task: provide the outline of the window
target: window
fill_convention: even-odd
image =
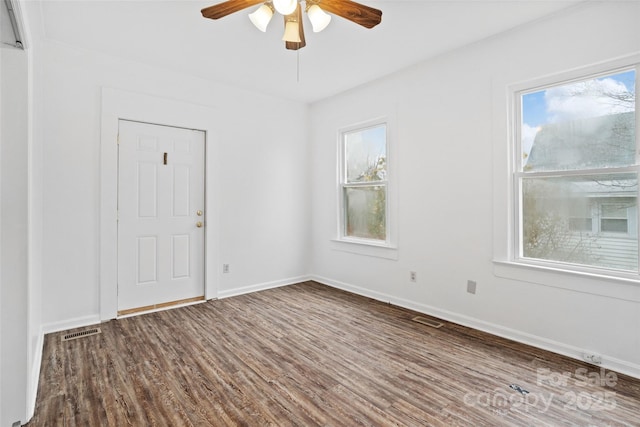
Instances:
[[[367,126],[341,131],[341,140],[340,197],[341,239],[346,240],[360,241],[364,243],[384,244],[389,242],[388,217],[388,182],[387,159],[387,124],[378,122]]]
[[[619,204],[607,204],[601,206],[600,223],[600,228],[603,232],[622,233],[626,234],[629,230],[629,220],[627,214],[627,206]]]
[[[630,68],[553,85],[516,92],[516,131],[518,147],[514,170],[514,183],[517,217],[515,234],[517,251],[514,258],[525,262],[560,263],[567,269],[594,268],[638,272],[638,215],[637,202],[639,165],[637,160],[636,107],[636,90],[637,68]]]
[[[575,203],[570,206],[570,210],[569,225],[571,231],[593,232],[593,228],[592,209],[589,203],[585,200],[582,204]]]

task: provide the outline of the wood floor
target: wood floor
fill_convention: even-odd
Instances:
[[[373,426],[625,426],[640,425],[640,381],[567,358],[446,322],[439,330],[411,320],[417,313],[310,282],[295,285],[101,324],[102,334],[61,342],[62,332],[46,336],[35,416],[28,426],[348,426],[368,425]],[[509,386],[520,386],[522,393]]]

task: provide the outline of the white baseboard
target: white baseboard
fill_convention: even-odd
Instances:
[[[66,330],[93,325],[101,323],[101,320],[99,314],[75,318],[57,322],[48,323],[44,324],[42,328],[45,335],[49,333],[58,332]]]
[[[241,295],[264,290],[285,286],[311,280],[310,276],[305,275],[291,278],[268,282],[261,283],[227,290],[221,291],[218,292],[218,298],[221,299]]]
[[[311,280],[336,288],[381,301],[386,302],[445,320],[518,342],[560,354],[583,362],[582,356],[586,349],[582,349],[563,343],[502,326],[458,313],[453,312],[428,305],[411,301],[320,276],[308,275],[252,285],[221,291],[217,295],[221,299],[289,285]],[[101,323],[99,315],[92,315],[43,325],[42,335],[49,333],[93,325]],[[602,354],[603,363],[598,366],[640,379],[640,365]],[[42,353],[42,343],[38,343],[40,356]],[[37,377],[35,381],[37,391]],[[37,372],[41,371],[38,366]]]
[[[399,306],[488,333],[545,350],[560,354],[577,360],[584,361],[582,356],[587,350],[578,348],[573,346],[492,323],[454,312],[388,295],[324,277],[311,275],[310,279],[323,284],[377,300],[393,304]],[[602,354],[603,363],[596,366],[608,369],[640,379],[640,365],[632,363]]]
[[[306,276],[295,277],[269,282],[260,283],[248,286],[226,290],[218,292],[219,299],[275,288],[285,286],[310,280],[310,276]],[[48,323],[43,325],[43,333],[45,334],[94,325],[101,323],[100,314],[93,315],[75,318],[56,322]]]

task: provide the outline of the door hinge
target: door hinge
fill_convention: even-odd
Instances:
[[[117,145],[121,144],[120,143],[119,132],[117,135]]]

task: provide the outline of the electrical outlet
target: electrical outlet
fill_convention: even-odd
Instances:
[[[230,265],[228,264],[223,264],[222,272],[225,273],[225,274],[230,272]]]
[[[475,294],[476,292],[476,282],[471,280],[468,280],[467,283],[467,292],[471,294]]]
[[[413,282],[417,282],[417,273],[414,271],[410,271],[410,281]]]

